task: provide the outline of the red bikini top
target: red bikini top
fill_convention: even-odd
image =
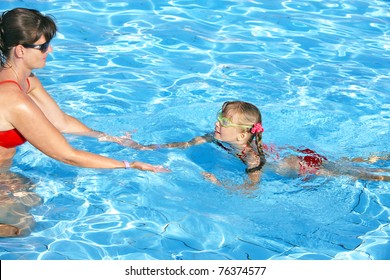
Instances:
[[[5,148],[13,148],[17,146],[21,145],[27,141],[20,132],[16,129],[11,129],[13,130],[4,131],[0,131],[0,146],[4,147]],[[15,81],[11,80],[0,81],[0,85],[6,83],[13,83],[17,85],[22,90],[23,90],[19,84]],[[27,82],[30,87],[30,85],[29,80],[27,78]]]
[[[21,134],[18,130],[14,129],[6,131],[1,131],[0,134],[0,146],[4,147],[5,148],[13,148],[17,146],[21,145],[26,142],[26,139]]]

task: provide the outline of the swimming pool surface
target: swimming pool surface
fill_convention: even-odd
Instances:
[[[160,143],[191,138],[213,130],[215,115],[224,101],[240,99],[256,104],[263,112],[264,143],[309,147],[333,160],[389,151],[390,129],[390,3],[386,1],[283,1],[279,0],[193,1],[67,1],[1,1],[1,11],[17,7],[35,8],[56,18],[60,33],[52,42],[53,50],[45,68],[36,71],[46,88],[58,102],[62,109],[95,129],[119,136],[131,130],[135,139],[143,143]],[[119,159],[140,160],[169,167],[174,172],[159,174],[129,170],[103,170],[83,169],[65,165],[48,158],[28,144],[21,146],[11,171],[25,175],[37,184],[35,191],[43,200],[42,204],[31,209],[37,224],[32,234],[22,238],[4,238],[0,240],[0,259],[48,260],[127,259],[201,260],[288,259],[390,259],[390,199],[389,182],[354,181],[346,177],[320,178],[304,181],[299,178],[284,178],[266,170],[257,190],[249,192],[222,189],[204,180],[199,172],[206,170],[214,173],[220,178],[240,182],[245,179],[242,164],[224,151],[211,144],[180,150],[137,151],[110,143],[103,143],[84,137],[66,136],[73,146]],[[376,166],[389,168],[387,162],[378,162]]]

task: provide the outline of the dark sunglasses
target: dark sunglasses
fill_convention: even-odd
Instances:
[[[27,48],[31,48],[39,50],[43,53],[45,53],[48,49],[50,45],[50,41],[48,41],[42,44],[37,45],[33,44],[22,44],[23,47]]]

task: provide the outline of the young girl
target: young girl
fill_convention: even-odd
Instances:
[[[266,161],[262,143],[262,134],[264,130],[262,124],[262,119],[261,114],[258,108],[252,104],[240,101],[228,101],[223,104],[222,108],[217,115],[217,120],[215,124],[214,133],[209,133],[202,136],[198,136],[187,142],[176,142],[164,144],[159,144],[143,145],[136,142],[129,137],[131,136],[114,138],[110,136],[105,139],[100,138],[99,140],[104,140],[116,142],[124,146],[128,146],[140,150],[153,150],[165,148],[186,148],[196,145],[213,142],[238,158],[246,165],[246,169],[249,179],[242,187],[247,188],[253,188],[259,182],[262,168]],[[213,174],[204,172],[203,175],[209,180],[219,185],[224,185]]]
[[[205,135],[196,137],[187,142],[176,142],[164,144],[159,144],[143,145],[132,140],[130,135],[123,137],[114,137],[110,136],[106,139],[102,138],[99,140],[106,141],[112,141],[122,145],[141,150],[154,150],[164,148],[186,148],[196,145],[213,142],[238,158],[246,165],[246,169],[249,179],[242,187],[247,189],[254,188],[261,178],[261,170],[267,161],[267,167],[276,173],[285,176],[299,176],[306,180],[311,175],[324,176],[336,176],[345,175],[357,179],[383,181],[390,181],[390,176],[386,176],[378,173],[390,172],[386,169],[370,168],[371,169],[356,166],[351,162],[366,162],[373,163],[379,160],[388,160],[390,156],[385,156],[381,157],[373,156],[366,160],[362,158],[343,159],[338,162],[331,162],[325,157],[308,148],[280,147],[263,144],[262,139],[263,130],[261,113],[257,107],[251,103],[240,101],[229,101],[224,103],[217,115],[217,120],[215,124],[214,133],[210,133]],[[219,185],[227,185],[217,179],[213,174],[204,172],[203,175],[209,180]]]

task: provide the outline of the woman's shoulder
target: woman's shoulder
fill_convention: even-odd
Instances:
[[[28,82],[29,87],[28,94],[31,96],[36,96],[38,99],[42,94],[44,92],[46,92],[41,82],[37,76],[35,74],[31,73],[27,80]]]

